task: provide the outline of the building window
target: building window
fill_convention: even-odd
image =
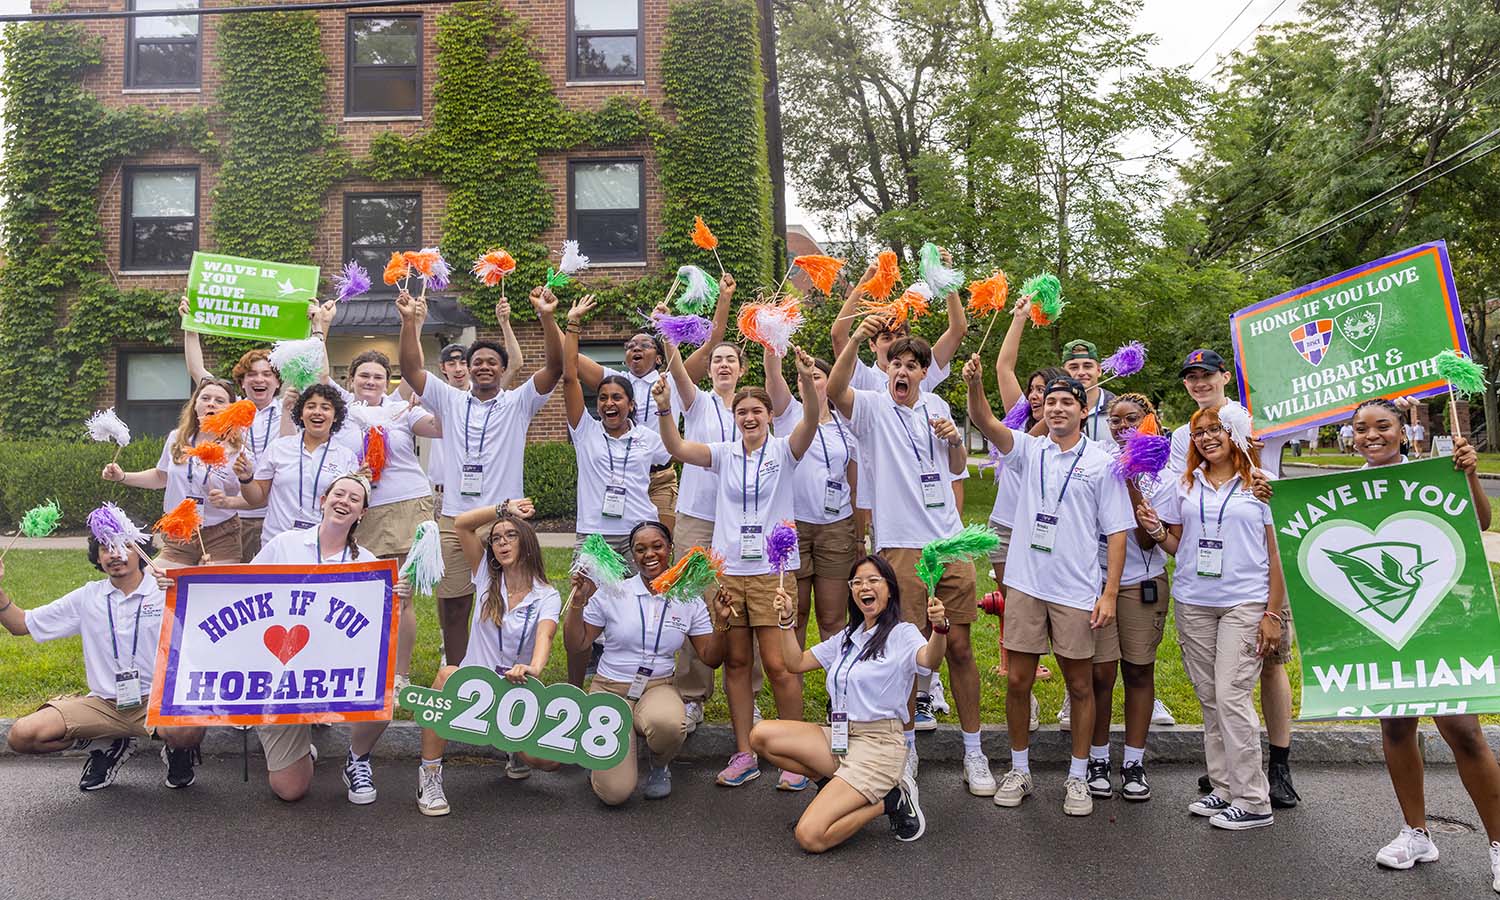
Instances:
[[[170,88],[197,87],[200,83],[200,17],[195,15],[133,18],[129,20],[127,41],[126,86],[138,88]],[[198,0],[132,0],[130,7],[136,10],[177,10],[198,8]]]
[[[642,0],[571,0],[569,20],[569,80],[639,80],[642,76],[643,43],[641,23],[642,17]]]
[[[345,260],[357,261],[371,274],[375,292],[394,293],[395,288],[384,284],[379,274],[384,270],[392,252],[412,250],[421,247],[421,196],[418,192],[397,194],[351,194],[346,196],[344,211]]]
[[[572,161],[569,166],[569,236],[579,242],[581,251],[596,263],[625,262],[644,262],[645,256],[644,164],[641,160],[590,161]]]
[[[129,270],[188,270],[193,252],[198,248],[198,173],[196,169],[151,168],[126,170],[122,201],[123,216],[121,269]]]
[[[422,17],[418,15],[403,16],[350,16],[347,21],[346,62],[346,114],[351,115],[376,116],[413,116],[422,114]]]
[[[191,395],[191,382],[181,353],[174,353],[121,351],[117,359],[118,371],[116,404],[124,420],[134,433],[164,436],[175,426],[183,404]]]

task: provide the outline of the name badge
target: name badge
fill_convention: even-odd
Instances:
[[[613,518],[622,518],[624,513],[626,497],[626,491],[623,485],[615,484],[609,484],[605,486],[602,507],[602,513],[604,517]]]
[[[636,674],[627,693],[627,699],[634,701],[639,700],[643,694],[652,675],[653,669],[644,665],[638,667]]]
[[[832,515],[838,514],[842,509],[843,503],[844,483],[833,480],[825,481],[824,513]]]
[[[481,492],[483,468],[483,464],[464,464],[462,468],[460,492],[462,496],[479,496]]]
[[[936,472],[920,474],[920,479],[923,501],[926,508],[939,508],[946,505],[943,494],[944,488],[941,475]]]
[[[1030,541],[1031,548],[1048,553],[1052,552],[1054,547],[1058,520],[1057,516],[1038,513],[1034,523]]]
[[[758,524],[746,524],[741,526],[740,541],[740,555],[743,560],[758,560],[763,558],[764,552],[763,526]]]
[[[831,752],[836,755],[844,755],[848,753],[849,733],[849,725],[847,713],[843,712],[832,712],[830,716],[831,738]]]
[[[187,498],[193,501],[201,507],[206,503],[205,498],[200,496],[187,495]]]
[[[116,700],[117,709],[130,709],[140,706],[142,699],[142,688],[139,671],[135,669],[128,669],[115,672]]]
[[[1218,540],[1199,539],[1197,573],[1200,577],[1208,577],[1217,578],[1222,577],[1223,559],[1223,542]]]
[[[306,530],[314,527],[319,523],[299,519],[294,519],[293,524],[293,530]]]

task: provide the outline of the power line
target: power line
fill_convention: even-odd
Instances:
[[[1256,0],[1248,0],[1245,4],[1223,29],[1212,40],[1189,66],[1189,70],[1195,68],[1202,60],[1244,14]],[[1277,4],[1277,10],[1285,1]]]
[[[452,0],[326,0],[321,2],[248,6],[200,7],[173,9],[139,9],[44,13],[10,14],[0,15],[0,23],[60,22],[147,18],[170,18],[265,12],[289,12],[370,8],[448,5]]]

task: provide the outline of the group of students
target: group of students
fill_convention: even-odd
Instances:
[[[980,744],[980,683],[970,635],[978,610],[974,564],[950,563],[931,592],[915,570],[922,546],[958,533],[968,453],[949,406],[936,394],[968,329],[959,295],[947,296],[948,329],[934,346],[877,314],[846,325],[863,292],[856,284],[834,324],[831,364],[793,347],[797,397],[785,380],[783,359],[767,353],[765,386],[741,384],[750,364],[742,347],[724,340],[735,282],[723,276],[710,339],[689,355],[645,329],[627,339],[622,372],[581,356],[577,343],[594,299],[583,296],[558,321],[558,298],[540,286],[529,297],[543,328],[543,363],[525,382],[509,387],[521,364],[504,303],[496,309],[510,346],[488,341],[442,350],[439,377],[423,368],[423,300],[399,294],[401,390],[390,393],[391,361],[372,351],[355,358],[346,387],[325,381],[284,395],[264,350],[245,354],[228,383],[208,376],[194,334],[185,343],[196,386],[154,470],[103,469],[105,479],[163,491],[164,509],[190,496],[204,503],[203,543],[166,542],[160,564],[322,562],[405,557],[416,523],[438,514],[446,575],[435,591],[445,664],[435,687],[462,665],[483,665],[514,681],[542,674],[560,628],[570,682],[623,696],[635,712],[628,759],[590,777],[595,795],[612,806],[634,795],[644,752],[646,799],[670,795],[670,761],[699,722],[720,666],[737,748],[716,781],[732,788],[760,777],[762,760],[779,766],[778,789],[818,789],[795,830],[799,844],[815,853],[836,845],[882,814],[902,841],[922,836],[916,732],[930,728],[943,661],[964,744],[963,779],[970,793],[1016,808],[1037,790],[1028,758],[1040,657],[1052,652],[1066,681],[1072,752],[1062,791],[1064,813],[1080,817],[1117,790],[1108,737],[1114,684],[1125,680],[1125,738],[1117,789],[1126,801],[1151,799],[1143,758],[1155,711],[1154,667],[1170,604],[1187,675],[1202,707],[1207,774],[1189,811],[1228,831],[1262,827],[1299,800],[1290,778],[1290,614],[1267,508],[1281,447],[1237,448],[1219,418],[1230,374],[1218,353],[1197,349],[1183,361],[1181,382],[1199,410],[1172,434],[1172,461],[1159,476],[1122,481],[1109,471],[1124,437],[1157,414],[1149,398],[1105,390],[1097,348],[1085,340],[1066,343],[1060,365],[1019,378],[1014,370],[1027,320],[1026,302],[1017,303],[995,364],[1002,410],[1025,404],[1020,426],[1008,427],[992,409],[977,354],[962,365],[969,421],[998,451],[997,496],[990,520],[1003,542],[990,558],[1003,591],[1010,767],[997,781]],[[25,614],[4,599],[0,625],[41,640],[82,632],[90,697],[52,702],[11,728],[10,743],[20,752],[49,752],[81,742],[91,749],[81,788],[105,787],[145,733],[143,707],[114,690],[125,672],[148,691],[165,578],[148,577],[140,561],[92,544],[89,558],[109,577]],[[577,463],[577,535],[601,535],[631,566],[624,585],[596,585],[575,574],[567,604],[549,584],[521,477],[526,428],[560,382]],[[1385,720],[1382,733],[1407,827],[1377,859],[1398,869],[1437,856],[1424,827],[1413,720]],[[1472,716],[1439,719],[1492,839],[1500,838],[1500,772]],[[272,789],[289,801],[307,792],[315,755],[306,726],[259,727]],[[711,547],[725,562],[717,591],[684,604],[653,594],[650,583],[693,546]],[[1402,411],[1387,401],[1367,401],[1353,416],[1354,448],[1373,466],[1400,462]],[[204,438],[199,423],[243,394],[260,410],[243,438],[226,438],[231,464],[207,469],[182,452]],[[384,722],[354,727],[343,775],[354,803],[376,799],[370,755]],[[450,813],[442,778],[443,739],[424,733],[417,805],[426,816]],[[201,728],[162,731],[169,786],[190,785]],[[771,528],[795,521],[794,590],[784,589],[765,548]],[[827,723],[802,723],[802,674],[827,671]],[[366,431],[385,428],[389,460],[375,485],[359,459]],[[396,670],[405,683],[416,621],[404,602]],[[558,764],[514,753],[504,771],[514,779]],[[1271,751],[1264,770],[1253,687],[1259,682]],[[754,696],[769,682],[778,718],[760,722]],[[1475,479],[1474,449],[1456,438],[1454,464]],[[310,306],[314,335],[326,334],[332,305]],[[421,437],[434,441],[425,472],[416,452]],[[1476,512],[1486,525],[1490,508],[1475,484]],[[806,651],[810,622],[817,621],[819,642]]]

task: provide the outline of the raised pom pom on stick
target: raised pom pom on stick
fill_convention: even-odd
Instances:
[[[667,341],[677,346],[690,345],[698,346],[707,343],[712,334],[713,325],[710,320],[697,315],[677,315],[653,314],[651,320],[653,328]]]
[[[554,289],[564,286],[569,283],[571,277],[586,269],[589,265],[589,258],[579,252],[579,243],[575,240],[564,241],[561,259],[556,271],[549,267],[545,283],[547,288]]]
[[[792,556],[798,546],[798,537],[794,523],[790,521],[781,521],[772,526],[766,538],[767,559],[773,571],[777,573],[779,586],[784,586],[784,576],[790,564]]]
[[[115,412],[114,408],[109,409],[97,412],[88,419],[86,426],[90,438],[97,442],[115,442],[116,449],[111,462],[117,462],[121,450],[131,442],[129,426],[121,420]]]
[[[383,281],[387,285],[392,287],[410,277],[411,267],[402,252],[393,252],[383,272]]]
[[[4,552],[0,552],[0,561],[21,537],[38,538],[50,536],[60,525],[62,514],[56,501],[49,500],[26,511],[21,518],[18,531],[7,546]]]
[[[257,411],[252,400],[240,400],[231,404],[223,410],[203,419],[201,423],[202,430],[222,438],[239,434],[241,430],[249,428],[253,425]]]
[[[279,341],[274,344],[269,359],[270,364],[279,372],[282,382],[299,393],[322,379],[325,357],[325,349],[322,341],[315,337],[301,340]]]
[[[445,567],[442,554],[440,531],[436,523],[430,520],[418,522],[410,551],[401,570],[401,576],[409,582],[416,593],[430,596],[445,574]]]
[[[516,262],[508,252],[502,249],[494,249],[487,252],[475,260],[471,269],[477,280],[490,287],[501,285],[505,279],[515,271]]]
[[[825,295],[830,295],[836,279],[846,264],[845,260],[823,255],[804,255],[794,258],[793,265],[802,270],[809,278],[814,288]]]
[[[947,565],[953,562],[971,560],[987,554],[999,547],[1001,538],[986,525],[969,525],[952,537],[934,540],[923,547],[915,564],[918,577],[927,586],[929,598],[933,596]]]
[[[119,555],[128,555],[132,546],[150,542],[150,536],[140,529],[121,508],[111,502],[105,502],[102,506],[90,512],[86,518],[86,523],[92,535],[99,544]]]
[[[719,240],[709,228],[701,216],[696,216],[692,238],[695,245],[701,249],[712,252],[716,262],[719,266],[722,275],[725,271],[722,261],[717,252]]]
[[[598,534],[591,534],[585,538],[573,563],[572,573],[581,574],[601,590],[613,589],[624,583],[629,575],[629,567],[624,557],[612,548],[604,537]]]
[[[1438,375],[1450,384],[1449,411],[1450,430],[1455,437],[1463,436],[1454,409],[1454,396],[1462,397],[1485,392],[1487,385],[1483,367],[1473,361],[1469,356],[1448,348],[1437,355],[1436,362]]]
[[[1065,305],[1061,297],[1061,284],[1057,277],[1049,273],[1042,273],[1026,280],[1022,287],[1022,296],[1030,299],[1029,315],[1034,325],[1045,326],[1053,324],[1060,316]]]
[[[222,466],[228,464],[228,455],[224,446],[216,441],[210,441],[183,448],[183,455],[188,458],[195,459],[207,466],[212,467]]]
[[[885,250],[878,253],[876,272],[861,286],[863,293],[877,301],[887,301],[901,276],[898,258],[894,251]]]
[[[357,261],[350,261],[344,267],[340,274],[335,276],[333,281],[336,292],[336,301],[344,302],[367,293],[372,287],[371,279],[367,271]]]
[[[1157,476],[1169,462],[1171,453],[1171,438],[1157,433],[1150,433],[1137,428],[1126,434],[1120,453],[1111,466],[1112,473],[1121,481],[1128,481],[1144,476]]]
[[[801,328],[805,320],[798,300],[793,297],[787,297],[775,303],[760,302],[750,303],[742,307],[737,319],[737,328],[744,337],[759,344],[772,354],[783,357],[787,354],[792,336]]]
[[[927,242],[919,250],[919,271],[922,279],[931,289],[934,297],[944,297],[958,289],[965,279],[964,273],[945,264],[942,254],[942,249],[932,242]]]
[[[1100,364],[1102,370],[1109,373],[1108,377],[1100,381],[1100,384],[1116,378],[1127,377],[1138,373],[1144,368],[1147,352],[1145,346],[1139,341],[1131,341],[1121,346],[1112,354],[1106,357]]]
[[[652,581],[649,586],[653,593],[671,600],[686,602],[703,597],[716,583],[724,565],[722,557],[710,549],[695,545],[672,567]]]
[[[712,309],[718,302],[720,292],[719,283],[700,267],[685,264],[679,268],[673,288],[674,293],[680,290],[677,300],[677,308],[680,313],[700,315]]]

